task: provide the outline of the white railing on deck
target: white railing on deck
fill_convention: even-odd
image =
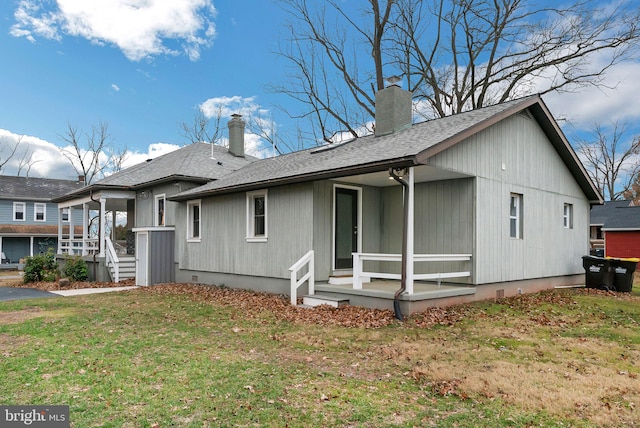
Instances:
[[[96,238],[89,239],[61,239],[59,243],[59,254],[80,255],[92,255],[99,252],[98,239]]]
[[[291,304],[296,307],[297,303],[297,290],[304,282],[308,280],[308,294],[313,295],[315,291],[314,280],[314,252],[312,249],[293,265],[289,269],[290,273],[291,299]],[[308,265],[307,273],[299,279],[297,279],[298,274],[302,268]]]
[[[115,283],[119,282],[119,274],[120,270],[119,263],[119,259],[111,239],[106,238],[106,264],[107,268],[111,268],[109,272],[113,271],[113,278],[112,278]]]
[[[402,262],[402,254],[361,253],[353,253],[353,289],[362,289],[363,278],[374,278],[400,280],[402,275],[398,273],[371,272],[363,271],[363,265],[364,261]],[[414,262],[442,262],[465,261],[471,261],[472,254],[414,254],[413,257]],[[445,272],[422,274],[413,274],[411,280],[436,280],[439,286],[442,279],[454,278],[471,277],[470,271],[461,271],[459,272]]]

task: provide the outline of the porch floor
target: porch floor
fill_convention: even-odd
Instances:
[[[383,299],[393,299],[396,291],[401,287],[400,281],[394,280],[373,280],[368,283],[363,283],[363,289],[353,289],[352,283],[338,284],[330,284],[325,282],[315,283],[315,289],[316,293],[325,293],[329,294],[334,293],[346,295],[369,297]],[[425,300],[438,299],[461,296],[472,295],[476,293],[476,287],[467,285],[448,283],[443,283],[439,286],[434,282],[416,281],[414,284],[414,293],[410,295],[405,293],[400,296],[399,300],[412,302]]]

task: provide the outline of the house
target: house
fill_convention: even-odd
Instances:
[[[6,176],[0,176],[0,248],[3,264],[18,264],[28,256],[45,253],[50,249],[57,249],[58,224],[67,230],[71,221],[69,211],[65,210],[60,213],[52,199],[83,187],[83,180],[76,181],[41,178]]]
[[[296,269],[306,261],[313,262],[313,292],[355,304],[389,308],[398,300],[404,314],[429,306],[509,295],[563,285],[584,283],[581,255],[588,251],[589,208],[603,200],[539,95],[418,124],[411,125],[411,94],[393,85],[377,94],[376,135],[263,160],[204,185],[175,195],[170,200],[180,203],[176,216],[188,221],[176,222],[176,281],[213,283],[295,295],[288,267]],[[193,235],[192,207],[198,207],[198,236]],[[404,291],[389,281],[405,277]]]
[[[174,275],[173,231],[175,227],[177,203],[167,200],[170,196],[223,177],[255,160],[252,156],[244,156],[244,138],[238,138],[242,146],[232,146],[229,150],[220,146],[202,143],[190,144],[178,150],[133,166],[75,191],[56,198],[60,212],[67,211],[80,214],[80,233],[70,234],[59,227],[58,254],[73,254],[85,256],[88,263],[99,265],[89,268],[91,279],[101,281],[116,281],[136,277],[142,284],[173,281]],[[143,279],[143,270],[136,275],[136,257],[142,251],[156,255],[161,254],[167,259],[154,258],[154,270],[150,278]],[[126,243],[120,249],[115,243],[116,224],[124,224],[129,235]],[[88,220],[93,216],[99,218],[97,230],[92,231]],[[145,239],[144,245],[136,245],[136,239]]]
[[[377,93],[375,135],[261,160],[246,159],[241,150],[243,121],[235,116],[230,122],[230,152],[225,154],[218,147],[215,155],[228,169],[221,174],[205,176],[197,169],[211,164],[204,154],[193,164],[191,181],[181,176],[171,178],[172,169],[158,157],[119,191],[129,196],[136,221],[131,226],[136,235],[137,283],[145,286],[165,280],[222,285],[290,295],[294,304],[303,293],[307,303],[349,304],[386,308],[407,314],[429,307],[535,291],[560,285],[585,283],[581,257],[589,250],[589,209],[603,200],[539,95],[412,125],[412,94],[393,85]],[[92,190],[97,202],[97,192],[112,195],[114,190],[99,182]],[[128,169],[111,177],[113,185],[122,185]],[[157,200],[160,194],[167,217],[162,222]],[[60,206],[77,206],[69,194]],[[172,273],[160,273],[170,265]],[[91,203],[85,192],[83,203]],[[109,209],[106,197],[102,209]]]
[[[635,206],[632,201],[623,200],[621,201],[607,201],[602,205],[594,206],[591,211],[590,235],[591,249],[603,249],[605,256],[620,258],[640,258],[640,206]]]

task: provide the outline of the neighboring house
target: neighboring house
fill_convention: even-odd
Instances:
[[[59,218],[58,204],[52,203],[52,199],[80,188],[85,184],[81,181],[57,180],[53,179],[7,176],[0,176],[0,250],[2,254],[2,263],[20,263],[25,257],[45,253],[50,249],[56,250],[57,243],[59,219],[64,228],[68,229],[70,223],[68,209],[62,212],[63,217]]]
[[[591,234],[591,249],[600,248],[604,249],[604,256],[620,258],[640,258],[640,206],[634,206],[631,201],[623,200],[625,201],[607,201],[602,205],[593,207],[591,211],[591,222],[590,226]]]
[[[215,156],[227,169],[224,173],[204,175],[200,169],[212,165],[207,155],[201,155],[190,170],[193,180],[170,176],[173,170],[160,157],[143,166],[130,168],[96,184],[93,197],[106,209],[116,189],[135,206],[137,284],[144,285],[170,280],[220,285],[293,295],[310,292],[309,304],[347,302],[371,307],[396,308],[407,314],[432,306],[517,294],[563,285],[585,283],[581,258],[589,249],[589,211],[592,204],[601,204],[603,200],[539,95],[413,125],[411,94],[393,85],[376,94],[376,135],[251,162],[241,154],[243,121],[236,117],[230,121],[230,154],[218,147]],[[60,206],[76,206],[78,193],[66,197]],[[189,150],[188,146],[172,154],[179,157]],[[313,281],[295,283],[299,276]],[[157,208],[160,194],[164,210]],[[82,203],[90,203],[85,191]],[[170,274],[160,272],[172,265]],[[129,172],[140,167],[140,175]]]
[[[121,280],[137,276],[142,283],[148,282],[142,276],[148,276],[155,283],[172,281],[174,277],[173,231],[177,220],[176,215],[177,203],[169,201],[169,197],[183,191],[223,177],[255,160],[252,156],[244,156],[244,139],[229,150],[220,146],[202,143],[191,144],[175,151],[128,168],[90,185],[56,199],[60,210],[83,213],[94,212],[100,217],[97,237],[93,237],[86,222],[80,222],[82,230],[80,234],[71,235],[60,232],[58,254],[76,254],[87,256],[88,263],[99,262],[101,268],[96,270],[95,280]],[[163,259],[154,258],[154,271],[147,275],[140,272],[136,275],[135,260],[141,253],[145,257],[152,252],[156,256],[162,253]],[[118,251],[113,234],[109,237],[108,230],[115,231],[116,223],[125,223],[130,237],[124,251]],[[134,232],[138,239],[144,239],[143,245],[135,242]],[[90,274],[94,276],[90,267]]]

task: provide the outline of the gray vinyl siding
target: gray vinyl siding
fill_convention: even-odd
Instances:
[[[151,250],[149,256],[149,284],[166,283],[175,281],[174,251],[175,249],[175,234],[173,230],[162,231],[154,230],[149,232],[148,245]]]
[[[332,242],[333,224],[332,220],[333,214],[333,183],[329,181],[318,181],[313,183],[313,243],[315,259],[315,279],[321,281],[326,281],[331,274],[332,268]]]
[[[165,226],[172,226],[176,225],[177,212],[179,203],[167,200],[169,197],[196,186],[194,184],[185,182],[179,182],[177,183],[171,183],[158,186],[151,188],[142,189],[137,191],[136,198],[135,216],[136,218],[135,227],[151,227],[155,226],[154,220],[155,210],[154,206],[155,202],[155,196],[165,194]]]
[[[581,257],[588,250],[588,227],[589,203],[586,197],[537,123],[521,115],[515,115],[477,134],[430,159],[430,165],[475,175],[476,213],[475,227],[474,280],[477,284],[583,273]],[[509,237],[509,205],[511,193],[523,194],[523,239],[513,239]],[[574,205],[574,223],[572,229],[564,229],[563,224],[563,207],[566,202]]]
[[[4,199],[0,201],[0,224],[33,225],[58,225],[58,205],[51,202],[38,202],[37,203],[46,203],[46,221],[34,221],[34,207],[36,202],[28,200],[12,200]],[[14,202],[25,202],[25,221],[14,221],[13,216],[13,210]],[[82,213],[77,211],[73,213],[76,224],[81,224],[82,218]]]
[[[414,254],[472,254],[473,248],[474,180],[470,178],[421,183],[415,185],[414,224]],[[402,252],[403,213],[402,189],[398,186],[384,188],[382,194],[383,229],[381,240],[381,252],[398,254]],[[416,273],[428,273],[466,270],[471,268],[468,264],[456,263],[416,263],[414,269]],[[383,271],[399,272],[400,267],[399,263],[386,263],[381,266]]]
[[[326,281],[332,273],[333,261],[333,227],[334,205],[334,190],[336,186],[343,186],[360,189],[362,197],[361,213],[362,217],[362,252],[380,252],[382,227],[381,218],[381,189],[370,186],[363,186],[337,181],[319,181],[314,183],[314,207],[313,240],[315,255],[316,280]],[[367,268],[374,268],[371,263]]]
[[[313,183],[306,183],[298,185],[272,188],[268,189],[267,202],[267,230],[268,238],[266,242],[247,242],[246,235],[247,210],[245,193],[240,193],[206,198],[201,200],[201,242],[186,242],[186,230],[187,206],[185,202],[180,204],[177,215],[186,220],[177,222],[176,235],[178,242],[179,268],[194,271],[208,271],[222,273],[279,278],[285,279],[289,277],[288,268],[313,248]]]

